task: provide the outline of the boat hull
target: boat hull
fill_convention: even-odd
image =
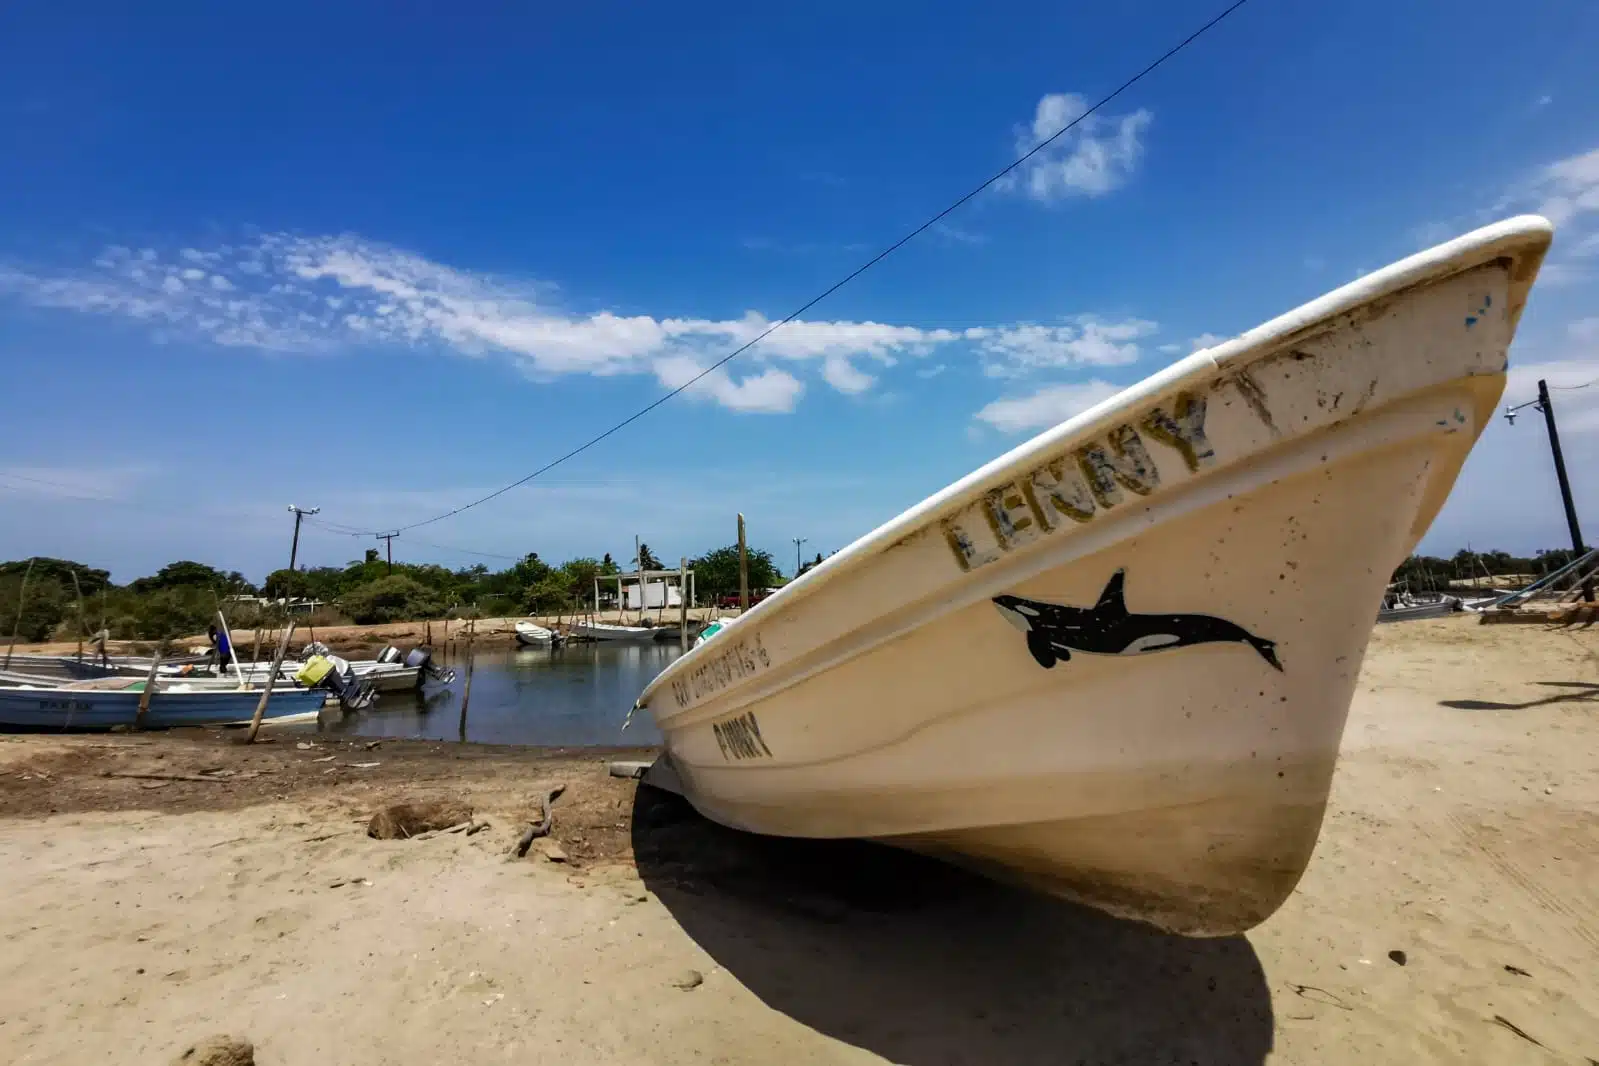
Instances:
[[[634,627],[596,623],[574,622],[569,629],[569,634],[576,639],[610,642],[633,643],[641,643],[654,642],[657,637],[657,629],[652,627]]]
[[[0,727],[34,729],[100,729],[137,724],[140,692],[17,688],[0,690]],[[236,724],[250,721],[261,694],[252,692],[190,692],[164,693],[157,691],[151,698],[143,724],[150,728]],[[320,690],[275,691],[263,719],[273,721],[312,719],[319,714],[327,695]]]
[[[1549,235],[1541,222],[1432,260],[1402,265],[1241,337],[1221,357],[1200,355],[1004,457],[831,558],[667,668],[638,700],[654,714],[687,798],[710,818],[747,831],[806,837],[867,837],[940,855],[1135,919],[1194,936],[1235,934],[1265,919],[1293,889],[1314,848],[1361,660],[1390,576],[1428,527],[1500,397],[1515,316]]]

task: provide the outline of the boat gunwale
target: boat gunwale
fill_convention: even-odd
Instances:
[[[1553,225],[1544,217],[1528,213],[1485,226],[1405,258],[1326,293],[1222,343],[1190,354],[1080,413],[1028,439],[870,531],[729,622],[719,637],[747,618],[772,616],[819,592],[825,584],[864,565],[868,560],[932,527],[937,520],[968,505],[992,485],[1013,478],[1079,440],[1092,440],[1162,397],[1185,388],[1193,388],[1276,355],[1308,335],[1323,332],[1343,317],[1500,260],[1509,259],[1509,323],[1512,337],[1553,236]],[[713,655],[721,643],[713,639],[677,658],[646,686],[633,706],[645,708],[662,687],[691,668],[708,647]]]

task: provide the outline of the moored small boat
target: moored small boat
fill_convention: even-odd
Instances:
[[[1369,275],[1229,341],[1194,354],[1007,453],[835,554],[672,663],[638,697],[657,722],[686,797],[706,816],[742,830],[805,837],[864,837],[928,852],[1171,930],[1196,935],[1236,934],[1268,917],[1292,891],[1314,850],[1355,681],[1388,578],[1430,526],[1504,389],[1508,346],[1553,231],[1543,218],[1523,217],[1485,228]]]
[[[574,638],[598,641],[642,643],[655,641],[658,631],[656,627],[623,625],[583,621],[575,621],[569,628],[569,635]]]
[[[0,687],[0,728],[99,729],[137,724],[143,683],[132,679],[127,688],[59,687],[52,688]],[[150,728],[203,725],[225,725],[247,723],[253,715],[261,694],[253,691],[162,691],[159,681],[157,691],[151,694],[143,724]],[[263,719],[276,722],[315,720],[328,694],[320,689],[291,689],[273,692]]]
[[[515,623],[515,637],[519,645],[534,647],[549,647],[558,642],[559,637],[554,631],[529,621],[522,620]]]

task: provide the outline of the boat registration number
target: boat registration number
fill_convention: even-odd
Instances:
[[[713,724],[713,732],[725,761],[770,758],[774,755],[762,736],[757,718],[753,712],[746,712],[729,720]]]

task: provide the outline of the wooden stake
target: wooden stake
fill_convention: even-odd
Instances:
[[[748,571],[745,520],[741,512],[738,516],[738,541],[740,596],[740,614],[747,612],[749,605]]]
[[[459,724],[459,740],[464,743],[466,739],[467,721],[467,716],[472,684],[474,659],[473,648],[473,638],[475,634],[475,617],[468,620],[468,627],[466,653],[466,672]]]
[[[136,712],[135,728],[143,728],[148,710],[157,685],[157,670],[168,649],[168,641],[164,638],[158,646],[147,675],[145,686],[140,698]]]
[[[229,656],[233,666],[236,677],[242,690],[244,686],[244,678],[237,657],[231,633],[222,610],[218,606],[217,617],[221,623],[223,635],[227,642],[229,650]],[[218,677],[224,676],[224,665],[219,661],[218,668]]]
[[[34,564],[34,559],[30,558],[20,589],[17,615],[11,640],[7,647],[4,668],[9,669],[11,664],[12,652],[20,634],[20,628],[25,606],[25,598],[28,584]]]
[[[69,571],[73,579],[78,609],[78,623],[77,660],[81,664],[83,660],[83,646],[86,633],[86,617],[80,583],[75,570]]]
[[[254,712],[245,742],[250,745],[255,741],[269,703],[282,664],[296,625],[292,620],[288,620],[269,672],[266,684]]]
[[[680,652],[685,654],[688,649],[688,617],[687,572],[686,557],[680,557]]]

